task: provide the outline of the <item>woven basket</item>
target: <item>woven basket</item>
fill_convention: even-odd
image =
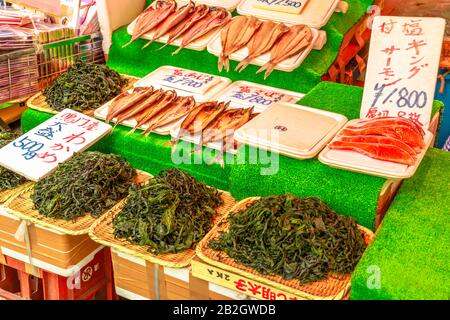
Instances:
[[[245,277],[252,280],[260,282],[272,287],[309,300],[320,300],[343,299],[349,293],[351,274],[339,275],[330,275],[324,280],[306,284],[302,284],[297,280],[284,280],[281,276],[273,275],[262,275],[252,268],[243,265],[230,258],[226,253],[213,250],[207,247],[209,241],[218,237],[220,233],[228,230],[228,223],[219,224],[214,227],[199,244],[196,251],[199,258],[211,265]],[[229,214],[244,209],[253,202],[259,199],[259,196],[242,200],[231,209]],[[358,227],[364,238],[365,243],[368,244],[373,240],[374,236],[373,232],[363,227],[358,225]]]
[[[57,114],[60,112],[51,108],[46,101],[45,96],[44,96],[42,91],[36,94],[27,100],[27,107],[39,111],[53,114]],[[135,83],[140,79],[135,77],[124,75],[122,76],[127,79],[128,79],[128,86],[124,87],[123,91],[131,89]],[[87,110],[83,112],[83,113],[89,116],[93,117],[94,115],[95,110]]]
[[[0,191],[0,204],[6,203],[7,201],[21,193],[24,189],[28,188],[28,187],[33,184],[31,182],[27,182],[13,189],[11,189]]]
[[[441,58],[440,65],[441,68],[449,69],[450,71],[450,36],[449,38],[445,38],[444,40]]]
[[[41,214],[34,208],[34,204],[31,198],[35,184],[31,183],[25,188],[15,197],[6,202],[5,206],[11,214],[19,218],[55,231],[70,235],[80,235],[87,234],[92,225],[97,219],[88,214],[85,215],[74,220],[69,220],[50,218]],[[138,176],[135,181],[138,183],[143,182],[149,179],[150,175],[141,171],[138,171]]]
[[[89,234],[92,239],[97,242],[106,246],[113,248],[118,251],[163,266],[174,268],[183,268],[189,266],[192,259],[195,255],[195,249],[189,249],[179,253],[173,254],[164,254],[156,255],[149,253],[146,246],[135,245],[126,240],[115,238],[113,234],[113,227],[112,223],[113,219],[121,210],[125,204],[125,199],[122,202],[118,204],[94,223],[90,229]],[[221,192],[221,194],[224,204],[216,210],[217,213],[213,222],[215,224],[221,220],[222,216],[231,209],[236,202],[228,192]]]

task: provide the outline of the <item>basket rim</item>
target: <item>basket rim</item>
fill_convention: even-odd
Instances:
[[[344,288],[335,295],[325,296],[319,296],[305,292],[269,279],[265,276],[253,269],[254,274],[213,259],[207,256],[202,249],[208,241],[209,241],[219,228],[220,222],[225,220],[229,215],[248,203],[254,202],[262,197],[250,197],[242,200],[237,203],[222,217],[221,221],[217,223],[199,243],[196,248],[196,253],[199,258],[211,265],[225,270],[265,284],[284,291],[309,300],[341,300],[351,288],[351,277],[347,282]],[[369,229],[357,224],[358,229],[364,234],[370,237],[369,243],[373,242],[375,234]],[[231,258],[225,252],[221,251],[224,255],[235,262],[238,266],[245,266]],[[319,283],[324,280],[316,282]]]

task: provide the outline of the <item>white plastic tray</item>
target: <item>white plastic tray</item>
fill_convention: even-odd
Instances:
[[[262,112],[277,102],[297,103],[304,95],[303,93],[299,93],[267,86],[245,81],[238,81],[233,83],[218,93],[212,100],[217,100],[222,102],[226,102],[230,101],[230,107],[236,108],[243,107],[254,107],[254,111],[259,113]],[[245,100],[234,97],[236,93],[241,92],[240,87],[245,87],[251,92],[245,93]],[[275,96],[271,97],[264,96],[264,93],[275,93]],[[257,102],[253,97],[257,95]]]
[[[287,156],[299,159],[307,159],[314,158],[347,122],[347,118],[342,115],[317,109],[290,103],[277,103],[237,130],[234,136],[237,141],[256,147],[279,153]],[[273,141],[270,132],[259,132],[260,128],[266,131],[278,129],[278,141]],[[323,125],[322,132],[313,135],[312,132],[320,122]],[[301,147],[293,147],[292,145],[312,144],[309,148]],[[291,147],[287,145],[286,141],[290,141]],[[316,119],[312,124],[312,118]],[[306,138],[312,140],[307,142]],[[309,115],[307,119],[304,115]]]
[[[268,19],[289,24],[304,24],[310,26],[308,27],[319,29],[326,25],[328,21],[334,12],[339,12],[346,13],[348,9],[348,5],[346,2],[338,0],[309,0],[302,12],[299,14],[286,13],[262,9],[253,7],[257,0],[244,0],[237,6],[237,12],[241,15],[251,15],[263,19]]]
[[[412,166],[405,165],[387,161],[377,160],[354,151],[338,150],[331,150],[328,146],[319,154],[319,160],[323,163],[335,168],[347,170],[351,171],[395,180],[408,178],[414,175],[433,139],[433,134],[427,130],[424,139],[425,143],[425,147],[421,153],[417,157],[416,164]],[[352,125],[360,120],[352,120],[347,125]]]
[[[203,36],[187,45],[185,48],[194,50],[199,51],[203,51],[207,46],[211,39],[219,32],[220,28],[215,28]],[[127,30],[128,34],[132,36],[138,16],[133,22],[128,25]],[[163,43],[167,43],[170,35],[166,34],[154,42]],[[151,40],[154,34],[154,31],[150,31],[139,38]],[[182,44],[182,38],[178,38],[170,44],[178,47]]]
[[[214,75],[215,76],[195,71],[171,66],[162,66],[138,81],[134,85],[134,87],[147,87],[152,86],[158,89],[161,88],[167,90],[175,90],[179,96],[193,96],[197,102],[203,102],[210,101],[219,92],[231,84],[231,80],[227,78]],[[215,79],[209,83],[215,83],[215,85],[208,87],[206,91],[198,91],[200,90],[190,91],[190,86],[185,86],[185,90],[180,86],[174,86],[170,83],[164,80],[167,74],[172,74],[177,69],[185,73],[194,73],[214,78]]]
[[[219,0],[221,1],[213,0],[195,0],[196,5],[197,4],[205,4],[209,6],[219,6],[224,8],[230,11],[234,11],[241,0]],[[186,4],[190,1],[188,0],[177,0],[177,4],[178,2],[181,6]]]
[[[113,100],[111,100],[99,108],[95,110],[94,114],[95,118],[103,120],[105,120],[107,115],[108,111],[110,105]],[[152,131],[152,132],[156,133],[160,135],[169,135],[172,127],[175,126],[180,123],[181,120],[177,120],[165,126],[158,128]],[[121,123],[121,125],[126,126],[132,128],[137,124],[137,120],[131,119],[133,120],[126,120]],[[138,129],[143,130],[147,129],[149,125],[145,125],[138,127]],[[116,122],[117,118],[113,118],[112,122]],[[130,93],[134,90],[128,90],[129,94]]]
[[[327,41],[326,34],[324,31],[319,31],[313,28],[311,29],[313,38],[309,46],[302,51],[298,54],[283,61],[276,66],[275,69],[283,71],[290,72],[294,70],[299,67],[309,54],[312,49],[320,50]],[[214,37],[208,45],[208,51],[218,57],[219,57],[222,51],[221,37],[219,32]],[[245,59],[248,55],[248,49],[249,48],[245,47],[230,55],[230,60],[239,61],[239,62]],[[270,51],[252,60],[251,64],[262,66],[270,61]]]

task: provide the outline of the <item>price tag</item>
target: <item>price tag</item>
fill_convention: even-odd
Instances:
[[[376,16],[374,20],[364,92],[360,118],[395,117],[404,117],[412,120],[427,130],[430,121],[437,74],[438,70],[445,25],[445,20],[441,18]]]
[[[219,78],[212,75],[197,72],[183,69],[178,69],[174,68],[161,74],[160,84],[167,87],[178,89],[191,93],[204,95],[210,88],[216,85],[222,81]]]
[[[67,160],[76,152],[80,152],[88,148],[112,130],[111,126],[78,112],[68,109],[66,109],[32,130],[23,135],[0,150],[0,165],[13,171],[33,181],[37,181],[49,174],[57,168],[58,164]]]
[[[256,0],[256,2],[253,6],[256,8],[264,9],[268,10],[288,13],[295,14],[300,14],[303,10],[309,0]]]

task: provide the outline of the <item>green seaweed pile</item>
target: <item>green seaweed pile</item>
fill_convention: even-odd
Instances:
[[[122,89],[128,81],[121,76],[118,72],[112,70],[105,65],[87,63],[82,61],[78,61],[66,72],[57,78],[52,85],[45,89],[43,93],[47,102],[53,110],[61,111],[68,108],[81,112],[90,109],[95,109],[101,106],[105,103],[121,93]]]
[[[137,176],[136,170],[130,166],[128,162],[118,155],[95,152],[76,153],[71,159],[59,165],[57,170],[37,183],[34,188],[32,199],[35,206],[39,213],[48,217],[69,220],[73,220],[90,213],[93,217],[97,217],[128,195],[128,190]]]
[[[364,239],[355,222],[352,218],[336,214],[328,205],[318,198],[314,197],[301,198],[288,194],[289,195],[264,197],[252,203],[246,208],[228,216],[229,229],[208,243],[209,248],[224,252],[236,261],[254,269],[265,275],[278,275],[288,280],[297,279],[302,283],[324,280],[330,273],[343,274],[353,271],[365,248]]]
[[[212,219],[215,213],[215,209],[223,203],[220,193],[215,189],[195,180],[192,176],[176,168],[171,170],[164,170],[144,185],[133,185],[130,189],[129,196],[122,210],[113,220],[114,232],[115,237],[126,239],[132,243],[140,245],[147,246],[149,251],[155,254],[176,253],[192,247],[196,243],[202,239],[212,226]]]
[[[20,175],[10,170],[0,166],[0,191],[8,190],[13,189],[19,186],[27,181],[27,179]],[[20,136],[20,133],[8,132],[0,132],[0,148],[5,146]]]

